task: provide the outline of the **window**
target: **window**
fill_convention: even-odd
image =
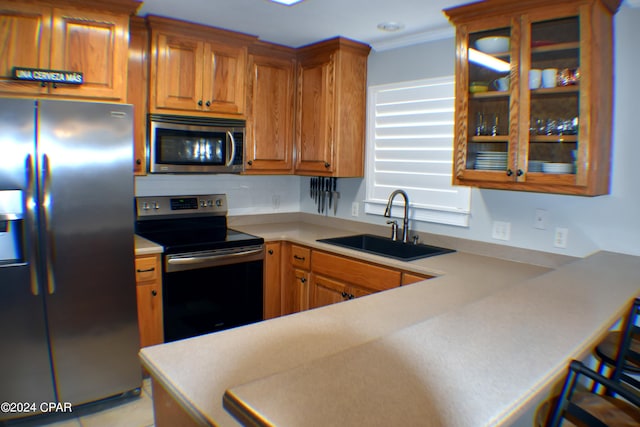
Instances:
[[[403,189],[409,194],[410,208],[411,220],[426,221],[468,227],[470,207],[470,188],[452,185],[454,121],[454,76],[374,86],[368,88],[368,121],[365,213],[383,215],[389,195],[396,189]]]

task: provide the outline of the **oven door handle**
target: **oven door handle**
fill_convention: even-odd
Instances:
[[[167,264],[172,265],[189,265],[209,262],[210,261],[216,261],[233,260],[239,257],[249,256],[254,255],[260,254],[264,251],[261,247],[260,249],[250,250],[227,254],[216,255],[200,256],[189,257],[181,258],[171,258],[167,259]]]

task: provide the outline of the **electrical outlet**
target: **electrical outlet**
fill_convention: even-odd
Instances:
[[[498,240],[502,240],[506,241],[510,240],[510,228],[511,224],[510,222],[494,221],[492,231],[492,238]]]
[[[359,216],[359,203],[357,202],[353,202],[352,205],[352,210],[351,212],[352,216],[356,217]]]
[[[554,241],[554,246],[560,248],[565,248],[567,247],[568,237],[568,231],[570,231],[566,228],[557,227],[555,230]]]
[[[548,218],[549,215],[547,210],[541,209],[536,209],[535,212],[534,224],[534,228],[543,230],[547,228]]]

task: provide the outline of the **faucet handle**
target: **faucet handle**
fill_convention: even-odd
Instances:
[[[390,220],[385,223],[390,224],[391,224],[392,233],[391,234],[391,239],[395,241],[396,239],[397,241],[398,228],[398,224],[396,220]]]

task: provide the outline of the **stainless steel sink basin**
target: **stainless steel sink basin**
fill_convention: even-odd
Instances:
[[[366,234],[356,235],[316,240],[319,242],[331,244],[347,248],[361,251],[405,261],[410,261],[433,256],[454,252],[454,250],[422,244],[403,243],[402,241],[394,241],[389,238]]]

